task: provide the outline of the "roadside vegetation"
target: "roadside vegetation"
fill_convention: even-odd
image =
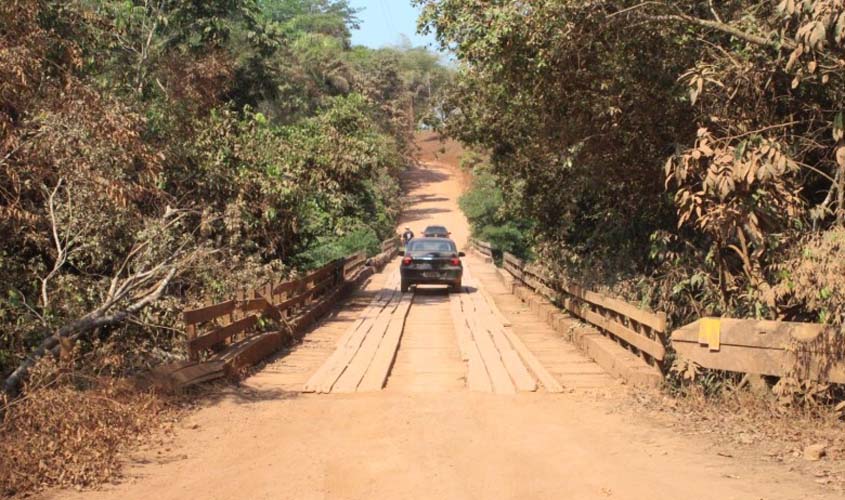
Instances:
[[[113,384],[110,377],[126,377],[183,355],[178,315],[184,304],[203,296],[220,297],[269,275],[294,274],[357,250],[375,251],[379,242],[393,232],[400,201],[398,176],[412,156],[412,132],[430,115],[432,96],[451,75],[434,54],[409,46],[375,50],[350,45],[350,31],[359,27],[355,12],[345,0],[62,1],[56,0],[5,0],[0,3],[0,232],[5,236],[0,251],[0,378],[7,398],[25,394],[0,411],[0,496],[53,484],[92,484],[118,473],[113,461],[121,436],[145,427],[131,412],[156,405]],[[84,443],[109,466],[66,460],[74,444]],[[72,425],[58,422],[78,404],[91,408]],[[55,433],[50,450],[36,444],[43,432]]]
[[[496,253],[496,258],[500,260],[502,252],[509,252],[521,258],[529,258],[531,246],[529,240],[532,223],[531,219],[521,218],[517,210],[513,208],[514,202],[506,199],[488,162],[478,153],[469,150],[461,159],[461,168],[465,171],[471,173],[469,186],[466,192],[459,200],[460,207],[469,221],[473,237],[491,243]]]
[[[828,340],[845,352],[845,104],[845,4],[842,0],[718,1],[685,0],[672,2],[541,0],[529,2],[474,2],[463,0],[423,0],[422,29],[435,33],[442,46],[452,48],[460,65],[459,74],[444,96],[444,132],[489,155],[490,161],[463,205],[480,236],[492,214],[509,213],[509,220],[532,221],[519,228],[533,244],[533,252],[559,274],[669,313],[673,326],[707,315],[820,322],[829,325]],[[785,380],[781,387],[789,404],[828,392]]]

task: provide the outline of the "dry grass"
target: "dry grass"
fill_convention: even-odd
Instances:
[[[51,487],[87,488],[119,479],[121,472],[121,453],[130,447],[147,439],[151,431],[177,416],[176,407],[160,396],[140,390],[125,380],[64,375],[39,388],[30,389],[24,397],[9,404],[4,408],[2,424],[0,428],[0,497],[23,496]]]
[[[637,403],[636,411],[666,427],[685,433],[705,436],[713,441],[720,455],[733,457],[739,460],[755,460],[783,464],[787,469],[812,477],[817,482],[839,491],[845,491],[845,425],[840,414],[827,407],[805,408],[785,408],[777,404],[775,398],[764,397],[748,390],[725,391],[719,396],[705,396],[699,387],[692,386],[677,397],[664,392],[638,392],[633,396]],[[804,448],[816,444],[825,444],[827,453],[821,460],[813,461],[804,458]]]

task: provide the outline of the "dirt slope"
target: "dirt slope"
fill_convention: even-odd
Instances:
[[[718,455],[707,441],[682,436],[625,412],[626,389],[611,382],[604,391],[578,390],[561,394],[525,393],[508,396],[469,392],[456,383],[455,335],[444,326],[447,306],[433,294],[415,303],[416,329],[403,339],[394,369],[396,376],[381,393],[315,395],[290,392],[276,384],[272,369],[215,399],[185,421],[169,447],[134,455],[127,482],[95,492],[55,492],[50,498],[94,500],[100,498],[173,500],[249,498],[254,499],[591,499],[771,499],[836,498],[808,480],[771,465],[744,463]],[[415,231],[431,220],[445,223],[462,242],[469,230],[455,203],[461,187],[453,168],[439,162],[409,172],[412,202],[401,225],[412,224]],[[309,350],[309,360],[331,351]],[[418,327],[429,318],[430,329]],[[349,314],[336,321],[352,322]]]

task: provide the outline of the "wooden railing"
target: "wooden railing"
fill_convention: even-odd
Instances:
[[[365,252],[358,252],[345,258],[344,261],[343,274],[345,278],[357,274],[366,263],[367,257]]]
[[[747,319],[719,318],[703,318],[673,331],[671,338],[673,348],[681,358],[692,361],[703,368],[782,377],[787,376],[808,380],[822,380],[841,384],[845,382],[845,366],[843,348],[836,335],[827,334],[823,324]]]
[[[342,284],[347,276],[346,259],[338,259],[302,277],[282,282],[271,282],[260,288],[237,292],[233,298],[222,302],[184,311],[183,316],[187,334],[187,350],[190,359],[197,360],[207,351],[218,352],[226,346],[245,339],[262,319],[267,318],[283,322],[296,318],[304,314],[310,306],[329,290]],[[357,266],[359,261],[353,259],[352,263]]]
[[[647,360],[660,364],[666,358],[666,314],[650,312],[618,299],[586,289],[576,284],[559,279],[554,279],[543,269],[535,264],[527,264],[506,251],[503,255],[503,267],[517,284],[527,287],[567,310],[571,314],[584,320],[636,353],[642,354]]]
[[[399,237],[395,237],[384,241],[381,245],[381,249],[382,253],[384,253],[393,250],[398,249],[401,241]]]
[[[380,267],[396,255],[398,239],[392,238],[381,244],[382,252],[369,259],[363,251],[331,262],[302,276],[286,280],[273,280],[258,288],[239,291],[226,300],[183,310],[183,319],[187,336],[186,345],[189,361],[176,363],[161,368],[158,373],[169,378],[173,385],[184,386],[234,373],[261,360],[277,350],[294,336],[327,312],[348,287],[373,272],[371,266]],[[268,323],[274,324],[276,328],[267,328]]]
[[[478,252],[484,257],[487,262],[492,262],[494,258],[493,247],[490,243],[482,240],[474,239],[474,238],[470,240],[471,247]]]
[[[507,252],[503,252],[502,266],[516,285],[526,287],[592,325],[624,346],[661,366],[667,357],[667,348],[673,349],[675,358],[691,361],[703,368],[780,377],[789,376],[804,380],[817,380],[845,384],[845,348],[830,335],[826,334],[824,326],[819,324],[732,318],[702,318],[677,329],[668,338],[666,314],[661,312],[649,312],[621,300],[589,290],[567,281],[551,278],[543,268],[534,264],[529,264]]]

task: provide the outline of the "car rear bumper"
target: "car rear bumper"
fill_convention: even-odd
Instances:
[[[462,269],[458,268],[449,268],[451,269],[428,270],[400,269],[402,281],[408,284],[451,284],[459,282],[462,277]]]

